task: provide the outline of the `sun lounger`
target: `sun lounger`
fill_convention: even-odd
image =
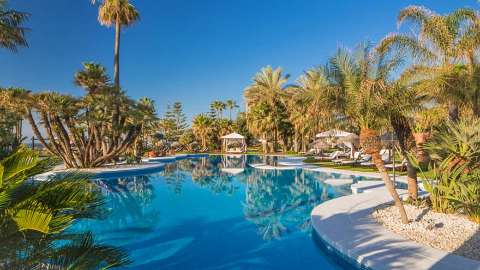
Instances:
[[[362,158],[351,160],[344,160],[339,163],[342,165],[354,165],[369,162],[371,159],[371,155],[365,155],[361,157]]]
[[[334,151],[336,152],[332,152],[329,156],[323,157],[315,157],[315,159],[319,160],[332,161],[338,159],[343,153],[340,151]]]
[[[352,160],[350,159],[339,159],[333,160],[334,163],[338,165],[343,164],[343,162],[349,162],[356,161],[360,158],[361,154],[361,152],[356,152],[353,154],[353,158]]]
[[[390,155],[389,150],[385,149],[382,149],[380,152],[381,157],[385,164],[387,164],[391,162],[390,159]],[[371,161],[366,161],[368,162],[362,162],[361,161],[360,166],[368,167],[372,167],[376,165]]]
[[[406,159],[405,161],[404,159],[401,163],[395,164],[395,166],[392,164],[394,163],[385,165],[385,168],[389,170],[393,170],[395,167],[395,170],[402,170],[406,169],[407,163]]]

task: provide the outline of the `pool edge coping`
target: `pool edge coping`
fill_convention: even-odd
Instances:
[[[373,270],[397,269],[401,270],[414,269],[423,269],[446,270],[480,269],[480,262],[456,255],[420,244],[389,231],[370,216],[374,208],[393,201],[384,186],[371,192],[349,195],[327,201],[315,207],[311,213],[311,222],[315,233],[332,248],[363,266]],[[402,196],[405,192],[403,189],[398,191]]]

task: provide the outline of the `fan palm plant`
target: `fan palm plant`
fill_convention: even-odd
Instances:
[[[76,73],[75,76],[74,81],[76,85],[83,88],[91,95],[98,94],[102,90],[108,87],[110,83],[110,79],[106,71],[105,67],[99,64],[89,62],[83,64],[84,69]]]
[[[28,46],[27,40],[25,38],[25,34],[28,29],[22,26],[29,16],[29,14],[24,12],[8,9],[6,0],[0,0],[0,46],[13,52],[17,52],[19,47],[24,47]]]
[[[0,161],[0,240],[2,244],[0,248],[0,265],[6,269],[85,269],[112,268],[126,265],[129,261],[126,253],[116,247],[95,244],[90,233],[67,233],[67,229],[77,220],[98,218],[102,216],[102,197],[98,190],[92,189],[92,185],[85,176],[70,174],[55,177],[43,182],[31,183],[30,178],[49,169],[52,163],[49,159],[42,159],[33,151],[22,149],[14,154]]]
[[[114,84],[118,92],[120,89],[120,36],[122,27],[127,27],[137,21],[140,17],[138,12],[132,4],[127,0],[103,0],[99,8],[99,12],[98,19],[100,24],[108,27],[115,26],[114,68]],[[93,4],[101,0],[92,0]]]

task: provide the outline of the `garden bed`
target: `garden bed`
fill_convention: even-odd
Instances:
[[[378,222],[390,230],[404,237],[425,245],[476,260],[480,260],[480,225],[471,221],[466,217],[462,215],[437,213],[428,208],[405,204],[407,214],[411,221],[409,224],[403,224],[399,222],[398,211],[396,207],[392,205],[385,205],[375,209],[372,215]]]

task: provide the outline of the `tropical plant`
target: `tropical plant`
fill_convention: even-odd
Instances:
[[[284,99],[287,95],[287,91],[290,87],[287,83],[290,75],[283,75],[283,70],[279,67],[274,69],[268,65],[255,75],[253,79],[253,83],[245,89],[244,94],[246,99],[247,113],[247,121],[249,129],[254,135],[260,137],[264,142],[264,146],[268,145],[268,142],[271,138],[273,142],[273,151],[277,150],[278,141],[282,126],[286,128],[285,122],[288,121],[288,112],[287,112]],[[266,146],[263,151],[267,151]]]
[[[37,153],[21,148],[18,152],[0,161],[0,240],[2,244],[0,248],[0,265],[6,269],[106,269],[124,266],[129,263],[128,256],[123,250],[110,246],[96,244],[89,232],[77,233],[67,232],[68,228],[76,221],[83,219],[94,219],[102,216],[102,196],[84,176],[71,173],[49,179],[45,181],[32,183],[29,178],[45,171],[52,165],[50,159],[40,159]]]
[[[201,141],[202,150],[204,150],[208,149],[208,145],[209,137],[212,131],[212,119],[207,116],[203,114],[201,114],[196,116],[193,120],[193,124],[192,126],[193,132],[198,139],[199,137],[200,143]]]
[[[382,147],[379,133],[388,126],[385,112],[379,104],[379,98],[385,91],[388,87],[388,75],[401,63],[398,58],[388,58],[374,50],[369,44],[364,43],[359,45],[356,50],[351,53],[344,49],[340,49],[330,62],[330,67],[333,81],[332,86],[329,92],[329,109],[338,114],[343,114],[345,121],[351,122],[360,128],[360,142],[365,153],[372,155],[372,159],[382,178],[400,213],[401,219],[404,224],[409,222],[402,202],[389,175],[386,170],[384,162],[379,153]]]
[[[301,149],[305,152],[311,138],[322,128],[334,123],[331,112],[325,111],[325,100],[327,89],[330,85],[327,68],[321,67],[311,69],[302,74],[297,81],[298,86],[292,86],[291,96],[288,100],[287,105],[287,109],[289,112],[290,120],[294,128],[294,151],[298,151]]]
[[[115,26],[114,68],[114,85],[118,92],[120,89],[120,36],[122,27],[128,27],[139,19],[139,13],[131,3],[127,0],[102,0],[101,5],[100,3],[98,19],[100,24],[108,27]],[[100,1],[100,0],[96,0],[91,0],[93,4]]]
[[[144,154],[150,142],[154,141],[152,138],[156,135],[157,129],[157,124],[158,119],[156,115],[155,104],[154,100],[145,97],[139,99],[137,107],[138,111],[138,117],[141,122],[141,130],[140,135],[136,137],[133,148],[133,155],[138,159]]]
[[[215,118],[219,119],[223,118],[223,111],[225,110],[226,106],[226,105],[224,102],[216,100],[217,101],[213,101],[210,105],[210,107],[213,113]]]
[[[17,52],[19,47],[27,47],[28,45],[27,40],[26,42],[25,34],[28,29],[23,26],[24,22],[29,18],[29,14],[24,12],[8,9],[6,0],[0,0],[0,46],[13,52]]]
[[[191,129],[188,129],[181,135],[179,139],[179,143],[184,146],[186,150],[190,152],[194,152],[196,149],[196,147],[198,144],[196,140],[195,135]]]
[[[129,99],[123,92],[117,92],[111,84],[103,85],[109,80],[102,76],[95,75],[93,80],[85,78],[84,74],[91,74],[89,63],[84,71],[77,73],[76,80],[79,84],[86,87],[87,95],[78,98],[53,92],[33,93],[19,89],[6,89],[1,91],[6,104],[22,113],[30,124],[35,135],[48,151],[62,159],[68,168],[97,167],[117,158],[130,148],[145,127],[155,118],[153,104],[146,104]],[[39,123],[43,125],[46,135],[40,132]]]
[[[16,112],[11,110],[13,108],[8,108],[0,105],[0,159],[8,155],[12,152],[18,147],[19,147],[23,139],[22,134],[22,119],[21,115]],[[1,102],[1,96],[0,99]]]
[[[429,198],[435,211],[444,212],[449,212],[458,211],[467,215],[475,222],[480,223],[480,166],[478,165],[480,161],[480,120],[476,119],[464,119],[457,122],[448,122],[443,126],[436,129],[430,141],[423,146],[432,159],[429,169],[433,172],[428,175],[423,171],[423,183],[425,188],[430,194]],[[420,170],[422,169],[415,154],[409,156],[417,165]]]
[[[230,100],[226,100],[225,105],[226,107],[229,111],[229,120],[232,121],[232,111],[237,108],[239,108],[239,106],[236,102],[236,101],[229,99]]]
[[[409,51],[418,64],[414,65],[404,74],[417,83],[416,87],[433,97],[438,102],[448,105],[449,115],[452,120],[459,120],[459,107],[468,105],[480,116],[479,104],[480,90],[478,82],[478,63],[474,53],[478,47],[479,20],[475,10],[462,8],[443,16],[423,7],[415,6],[409,6],[401,11],[398,16],[398,25],[408,22],[413,23],[418,31],[415,36],[403,34],[392,34],[383,41],[392,44],[398,48]]]
[[[88,94],[92,95],[99,94],[100,91],[104,90],[108,87],[110,83],[110,79],[105,68],[101,65],[96,63],[88,62],[83,64],[83,70],[79,71],[75,75],[74,81],[76,85],[85,89]]]

